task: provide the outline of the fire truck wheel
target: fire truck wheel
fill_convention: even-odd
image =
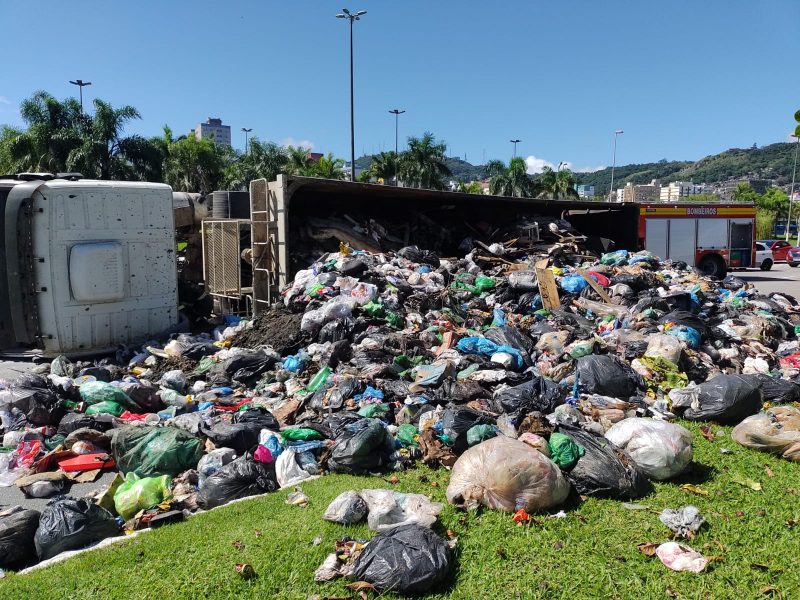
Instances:
[[[721,279],[725,277],[727,270],[724,260],[719,255],[711,254],[702,258],[698,265],[698,269],[707,276]]]
[[[760,268],[763,271],[768,271],[772,268],[773,264],[773,262],[771,259],[767,258],[761,263]]]
[[[796,268],[800,263],[793,262],[789,262],[791,263],[788,263],[790,267]]]

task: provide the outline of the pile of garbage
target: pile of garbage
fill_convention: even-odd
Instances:
[[[54,497],[43,512],[15,509],[0,514],[0,543],[14,550],[1,554],[3,568],[24,565],[128,531],[166,523],[243,498],[275,491],[327,473],[364,474],[404,469],[418,462],[453,469],[445,497],[454,505],[467,508],[482,506],[518,514],[560,507],[572,493],[631,501],[650,493],[652,481],[669,480],[688,470],[692,460],[692,435],[675,418],[736,425],[732,438],[745,446],[800,461],[800,410],[788,404],[800,400],[800,306],[787,294],[764,295],[734,276],[715,282],[678,263],[663,262],[648,252],[593,254],[565,221],[552,221],[534,238],[521,235],[488,245],[469,241],[463,258],[445,258],[414,246],[387,253],[358,252],[344,245],[298,273],[278,304],[252,321],[230,317],[210,335],[178,335],[162,346],[120,350],[116,359],[81,365],[60,356],[43,372],[0,383],[3,446],[0,455],[0,486],[16,485],[31,497]],[[418,593],[442,582],[454,563],[448,545],[431,530],[437,511],[420,520],[394,520],[372,540],[336,549],[352,559],[347,572],[380,587]],[[108,489],[91,499],[68,496],[73,481],[93,481],[104,469],[120,473]],[[353,495],[342,511],[380,521],[373,492]],[[404,564],[432,565],[426,577],[385,566],[386,554],[416,558]]]

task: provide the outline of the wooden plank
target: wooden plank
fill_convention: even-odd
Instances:
[[[542,300],[543,307],[551,311],[560,308],[560,303],[558,291],[553,272],[546,267],[548,261],[546,259],[536,264],[536,271],[539,289]],[[544,264],[544,268],[539,265]]]
[[[588,276],[585,270],[579,268],[577,271],[587,282],[594,291],[598,293],[598,294],[605,303],[611,303],[611,299],[605,291],[592,277]]]

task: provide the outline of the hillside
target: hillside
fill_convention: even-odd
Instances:
[[[729,149],[719,154],[708,156],[695,162],[687,161],[671,161],[663,160],[652,163],[618,165],[615,170],[615,187],[624,185],[629,181],[636,184],[648,183],[653,179],[660,179],[663,183],[677,180],[701,183],[711,183],[742,178],[775,180],[778,185],[790,183],[794,156],[793,145],[788,143],[775,143],[761,148]],[[474,165],[456,157],[448,157],[447,164],[453,173],[454,179],[466,181],[481,179],[485,173],[482,165]],[[611,167],[596,172],[586,173],[576,173],[578,183],[595,185],[597,195],[607,192],[611,177]],[[372,156],[363,156],[356,161],[358,168],[368,168],[372,161]]]

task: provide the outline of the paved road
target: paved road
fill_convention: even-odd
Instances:
[[[800,267],[796,268],[792,268],[785,264],[777,264],[769,271],[762,271],[755,269],[744,271],[733,271],[732,274],[754,284],[762,293],[781,292],[792,295],[800,300]]]

